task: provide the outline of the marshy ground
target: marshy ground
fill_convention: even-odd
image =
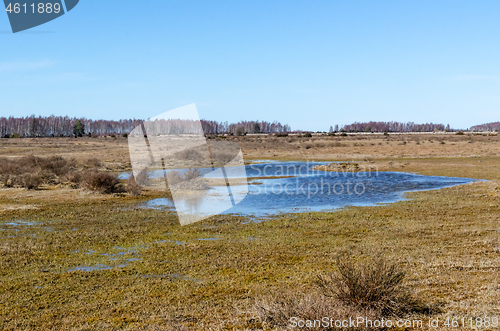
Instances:
[[[379,166],[379,170],[414,172],[418,174],[475,178],[489,180],[450,188],[407,194],[409,200],[375,207],[349,207],[336,212],[281,215],[256,224],[241,216],[218,216],[180,228],[172,211],[141,208],[141,202],[165,196],[165,192],[149,190],[136,197],[124,193],[104,194],[58,186],[42,186],[38,191],[19,188],[0,188],[0,327],[6,330],[146,330],[271,329],[271,324],[262,323],[254,308],[256,301],[288,293],[299,297],[317,292],[317,276],[336,269],[336,258],[341,252],[352,251],[359,258],[378,250],[408,272],[405,282],[415,297],[439,308],[432,315],[444,320],[448,317],[469,318],[500,317],[500,229],[500,137],[485,135],[392,135],[314,137],[310,138],[258,136],[230,137],[242,147],[245,159],[320,160],[357,161]],[[130,169],[126,138],[104,138],[0,139],[0,157],[16,158],[23,155],[48,156],[56,155],[83,160],[93,157],[101,161],[103,171],[120,172]]]

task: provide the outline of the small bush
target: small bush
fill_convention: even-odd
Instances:
[[[134,179],[135,179],[135,182],[139,185],[145,186],[149,184],[149,180],[150,174],[148,170],[146,169],[144,169],[136,175]]]
[[[110,137],[112,138],[116,138],[116,135],[115,134],[111,134]]]
[[[174,185],[183,181],[183,179],[179,172],[175,170],[171,170],[173,171],[168,172],[167,176],[167,180],[169,185]]]
[[[302,137],[311,138],[312,136],[312,134],[308,132],[307,132],[303,134]]]
[[[46,169],[42,169],[42,170],[37,173],[39,174],[37,174],[41,182],[40,184],[48,184],[52,185],[58,183],[58,179],[56,175],[52,172],[51,171]]]
[[[347,135],[348,134],[344,132],[339,135],[342,137],[346,137]]]
[[[134,177],[135,176],[130,176],[127,181],[126,186],[126,191],[131,194],[131,195],[136,196],[140,195],[142,190],[141,187],[136,181]]]
[[[201,176],[201,173],[196,169],[189,168],[183,175],[183,179],[185,180],[189,180],[197,178]]]
[[[150,174],[148,170],[149,169],[142,169],[138,174],[134,176],[133,174],[130,176],[134,177],[135,182],[139,185],[143,186],[147,186],[149,184],[149,180]]]
[[[120,181],[116,175],[110,173],[104,172],[94,172],[87,175],[85,182],[87,187],[92,190],[98,192],[107,194],[114,193],[118,193],[122,191],[120,185]]]
[[[463,131],[459,131],[454,134],[456,135],[464,135],[464,132]]]
[[[21,138],[21,137],[18,133],[14,133],[9,137],[12,138]]]
[[[127,138],[128,136],[127,132],[126,134],[125,132],[122,136],[122,137]]]
[[[308,290],[308,295],[290,291],[276,295],[269,295],[262,299],[256,301],[253,311],[259,318],[261,323],[274,329],[285,329],[290,326],[291,317],[295,317],[301,320],[317,321],[326,316],[335,320],[356,320],[357,317],[362,316],[372,320],[384,317],[404,317],[416,314],[432,314],[442,312],[437,305],[427,305],[415,299],[409,294],[409,290],[403,285],[405,274],[396,264],[388,261],[379,254],[372,255],[364,262],[355,262],[353,255],[343,254],[337,260],[338,272],[325,276],[318,276],[319,292]],[[321,325],[308,326],[308,330],[358,330],[359,328],[322,327]],[[380,330],[374,327],[367,330]]]
[[[45,159],[41,158],[40,158],[31,162],[36,163],[41,167],[42,171],[50,172],[51,173],[55,175],[60,176],[67,173],[68,171],[68,166],[69,166],[67,161],[61,157],[57,156],[53,156]]]
[[[76,188],[77,187],[83,182],[83,173],[80,171],[70,171],[72,172],[68,172],[63,178],[63,181],[67,183],[72,184],[72,186]]]
[[[236,130],[236,136],[243,136],[245,133],[243,128],[242,127],[238,127]]]
[[[0,177],[0,184],[1,182],[4,186],[9,188],[15,186],[14,181],[11,177],[11,175],[7,174],[1,174]]]
[[[333,298],[348,306],[355,307],[359,309],[367,309],[378,311],[384,316],[400,316],[406,313],[422,311],[422,304],[415,300],[410,294],[409,290],[402,284],[406,274],[397,265],[383,258],[380,254],[371,256],[364,262],[355,262],[351,255],[345,254],[337,258],[337,264],[338,272],[327,276],[318,276],[317,284],[321,287],[325,296]]]
[[[31,155],[18,158],[0,158],[0,168],[1,180],[4,186],[11,187],[15,186],[28,187],[34,189],[43,184],[55,184],[64,182],[64,177],[68,172],[76,170],[77,164],[75,160],[66,160],[61,157],[56,156],[47,158],[36,157]]]
[[[21,183],[22,187],[26,188],[29,190],[38,189],[39,187],[42,183],[43,182],[41,177],[37,174],[24,174],[21,179]]]

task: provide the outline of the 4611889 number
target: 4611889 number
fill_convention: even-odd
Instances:
[[[18,3],[13,3],[15,4],[10,3],[6,8],[6,10],[9,14],[14,13],[16,14],[21,13],[33,13],[33,14],[37,13],[41,14],[46,13],[48,14],[53,13],[59,13],[61,10],[61,5],[58,3],[53,3],[38,3],[37,7],[35,4],[27,5],[26,3],[22,4]]]

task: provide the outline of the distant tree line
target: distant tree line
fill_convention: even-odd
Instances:
[[[470,131],[500,131],[500,122],[490,122],[492,123],[487,123],[479,125],[472,126],[470,129]]]
[[[0,137],[41,137],[80,136],[84,135],[99,136],[115,134],[127,134],[144,121],[138,119],[120,120],[93,120],[89,119],[64,116],[51,116],[45,117],[32,115],[25,117],[0,117]],[[246,133],[274,133],[291,132],[290,126],[278,122],[254,121],[243,121],[236,123],[221,122],[201,120],[202,127],[205,134],[219,134],[230,133],[240,135]],[[198,124],[193,121],[185,120],[157,120],[148,123],[153,132],[160,134],[198,133],[199,129]]]
[[[401,122],[379,122],[371,121],[369,122],[356,122],[352,124],[346,125],[342,127],[341,131],[350,132],[422,132],[445,131],[453,131],[450,127],[450,125],[438,124],[431,123],[419,124],[412,122],[403,123]]]
[[[166,135],[189,134],[203,134],[202,129],[200,126],[198,121],[192,120],[170,119],[167,120],[163,119],[157,119],[157,120],[145,122],[145,127],[148,133],[152,134],[161,135]]]
[[[0,137],[5,137],[14,135],[18,135],[22,137],[46,137],[73,136],[75,133],[75,125],[79,120],[82,127],[79,126],[76,134],[81,135],[81,133],[94,135],[98,136],[112,134],[112,133],[119,134],[127,133],[142,122],[142,120],[120,120],[116,121],[110,120],[94,120],[83,118],[71,118],[67,116],[50,116],[46,117],[38,116],[29,116],[27,117],[0,117]]]
[[[241,121],[237,123],[219,122],[215,121],[201,120],[204,132],[208,134],[233,133],[231,134],[256,133],[278,133],[291,132],[291,129],[289,125],[285,124],[284,125],[276,121],[272,122],[262,121]]]

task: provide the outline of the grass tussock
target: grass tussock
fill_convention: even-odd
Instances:
[[[350,254],[342,254],[336,261],[337,271],[326,275],[318,275],[316,283],[318,290],[309,295],[293,293],[282,294],[257,301],[254,307],[254,311],[262,323],[273,328],[284,328],[289,327],[293,317],[301,320],[320,321],[326,316],[335,320],[347,320],[362,317],[374,319],[387,318],[399,318],[417,314],[426,315],[439,312],[439,310],[413,297],[408,288],[403,284],[406,274],[397,264],[386,259],[380,254],[373,254],[364,261],[358,261]],[[318,324],[319,325],[308,329],[330,329]],[[349,330],[348,327],[341,330]]]
[[[262,299],[256,302],[253,310],[262,324],[274,330],[284,330],[293,325],[293,318],[305,321],[311,321],[312,327],[306,328],[309,330],[328,330],[332,329],[341,330],[353,330],[358,328],[351,328],[325,327],[321,324],[322,318],[327,317],[336,320],[344,320],[355,319],[360,316],[372,319],[380,318],[376,311],[367,309],[358,309],[341,303],[331,298],[326,297],[318,293],[306,295],[289,292],[278,296]]]
[[[367,309],[379,312],[383,316],[403,316],[410,313],[426,313],[430,312],[430,308],[426,306],[412,296],[409,290],[404,284],[404,280],[406,276],[406,272],[399,267],[396,263],[388,260],[379,253],[371,255],[365,261],[358,261],[350,254],[345,253],[336,259],[337,271],[328,275],[319,275],[317,283],[322,290],[323,295],[333,298],[346,305],[360,309]]]
[[[275,140],[271,138],[239,137],[243,150],[255,158],[267,158],[300,159],[309,157],[344,160],[365,158],[379,163],[379,158],[393,162],[395,171],[400,171],[396,164],[408,162],[396,156],[403,155],[414,158],[403,170],[428,175],[479,178],[492,180],[433,191],[408,193],[409,200],[373,207],[350,207],[333,212],[293,214],[267,218],[266,222],[242,222],[244,216],[222,215],[180,228],[175,213],[136,207],[139,201],[161,197],[155,190],[144,191],[141,198],[115,196],[104,199],[65,188],[29,192],[1,189],[0,270],[2,279],[0,286],[2,314],[0,325],[1,330],[75,330],[86,329],[169,330],[178,325],[187,330],[259,330],[262,324],[252,310],[239,315],[235,308],[254,304],[253,298],[258,298],[263,319],[270,316],[267,325],[279,325],[279,311],[286,315],[311,316],[321,309],[332,309],[331,316],[358,315],[361,309],[327,296],[317,287],[305,294],[332,259],[334,252],[352,247],[355,243],[362,242],[363,250],[384,245],[402,265],[411,267],[402,283],[411,285],[412,293],[431,302],[441,302],[443,311],[438,315],[441,327],[448,316],[466,317],[493,316],[498,313],[499,292],[497,288],[499,263],[498,218],[500,211],[499,166],[500,137],[446,135],[446,145],[440,145],[436,135],[418,135],[420,145],[405,135],[373,136],[354,149],[355,137],[330,137],[324,149],[302,149],[307,139],[292,136]],[[10,139],[2,140],[2,153],[7,156],[35,153],[73,155],[80,164],[65,176],[75,175],[75,182],[84,181],[87,169],[81,166],[87,157],[97,157],[104,161],[116,156],[116,162],[106,162],[106,168],[115,171],[130,171],[128,148],[125,139],[108,139],[104,138]],[[109,265],[128,264],[119,268],[90,271],[67,271],[79,266]],[[351,260],[356,265],[370,261],[364,255]],[[115,254],[120,260],[109,260],[105,254]],[[115,247],[131,248],[120,255]],[[126,261],[135,254],[143,260]],[[197,240],[216,236],[219,240]],[[290,290],[277,289],[284,283]],[[18,163],[20,158],[8,157]],[[408,144],[399,146],[404,139]],[[278,292],[285,295],[269,295]]]

